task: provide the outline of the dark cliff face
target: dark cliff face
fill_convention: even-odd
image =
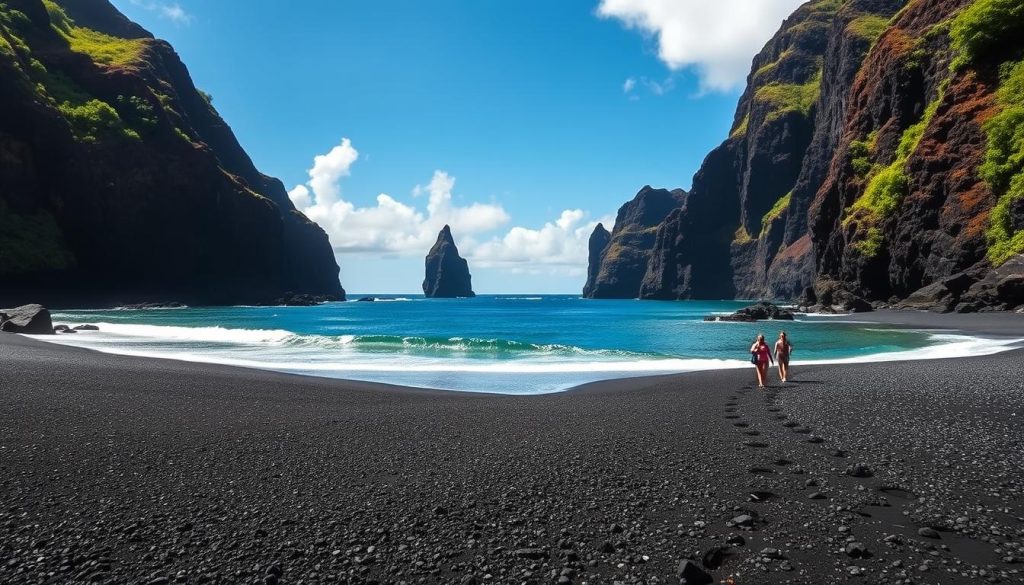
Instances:
[[[587,280],[583,290],[583,296],[588,298],[592,297],[598,274],[600,270],[600,260],[603,253],[611,239],[611,235],[601,223],[598,223],[591,235],[588,242],[588,265]]]
[[[429,298],[453,298],[474,297],[468,263],[465,259],[460,256],[449,226],[445,225],[439,234],[437,240],[427,255],[425,262],[425,279],[423,283],[424,294]]]
[[[46,5],[39,0],[10,0],[0,10],[0,194],[0,296],[7,303],[37,298],[63,304],[109,304],[151,300],[214,304],[269,301],[288,291],[343,298],[336,261],[325,233],[293,207],[281,182],[260,173],[205,95],[198,91],[174,50],[122,15],[105,0],[62,0]]]
[[[1008,137],[1024,133],[1024,5],[1007,0],[812,0],[797,10],[756,58],[728,140],[709,154],[695,178],[686,203],[659,226],[639,295],[648,299],[717,298],[796,298],[810,285],[828,297],[887,301],[905,298],[918,289],[949,278],[951,290],[971,290],[971,284],[1024,251],[1024,178],[1019,144]],[[1013,307],[1024,299],[1001,298],[995,303],[966,297],[953,304],[969,311],[983,305]]]
[[[895,11],[897,2],[864,1],[843,3],[831,0],[817,0],[804,5],[785,21],[777,34],[754,59],[746,90],[740,99],[731,136],[707,158],[695,177],[687,206],[661,226],[649,270],[644,279],[641,296],[649,299],[794,297],[813,279],[809,240],[800,241],[805,231],[797,220],[789,228],[790,218],[806,212],[807,202],[823,172],[806,163],[815,156],[828,160],[831,133],[823,122],[843,108],[831,98],[853,76],[848,65],[833,67],[830,59],[853,62],[853,72],[870,43],[859,35],[847,34],[847,26],[853,18],[882,18]]]
[[[1021,122],[1005,124],[1002,114],[1021,107],[1008,97],[1002,86],[1013,85],[1013,65],[1021,60],[1024,37],[1019,35],[1024,11],[1017,2],[1016,17],[999,14],[999,6],[1008,7],[1013,3],[922,0],[909,4],[880,38],[851,87],[843,135],[825,181],[809,208],[810,235],[815,247],[818,280],[831,281],[870,300],[903,299],[922,288],[966,272],[981,278],[991,267],[1022,251],[1020,229],[1007,216],[1010,235],[1017,232],[1017,247],[1000,257],[1001,241],[993,234],[1000,202],[1013,197],[1013,187],[1006,189],[998,175],[1009,185],[1012,176],[1020,177],[1020,164],[998,159],[1021,147],[1000,145],[1000,131],[1024,132]],[[976,27],[995,40],[999,50],[982,52],[955,45],[965,27]],[[988,13],[990,22],[967,23],[979,13]],[[999,30],[995,25],[1014,26],[1016,31]],[[999,168],[997,172],[985,173],[988,165]]]
[[[614,227],[607,244],[603,249],[596,264],[592,249],[588,271],[589,279],[583,295],[589,298],[638,298],[641,282],[646,271],[655,239],[657,228],[673,210],[682,206],[686,198],[685,190],[677,189],[672,191],[644,186],[631,201],[625,204],[619,209]]]

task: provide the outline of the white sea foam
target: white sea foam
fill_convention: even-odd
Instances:
[[[229,328],[216,326],[212,327],[192,327],[96,322],[99,332],[82,332],[87,336],[109,340],[114,337],[133,338],[187,342],[247,343],[251,344],[268,343],[281,343],[294,336],[293,332],[278,329],[272,330]],[[71,339],[69,337],[59,339]]]
[[[436,385],[447,383],[446,377],[433,375],[484,377],[492,381],[486,386],[515,394],[536,381],[544,391],[558,391],[596,379],[750,367],[748,360],[666,357],[612,350],[590,350],[572,346],[531,344],[498,340],[454,338],[433,340],[416,337],[299,335],[291,331],[226,328],[146,325],[100,322],[98,331],[39,339],[62,344],[89,348],[108,353],[227,365],[338,378],[347,377],[414,384],[423,379]],[[922,348],[835,359],[794,361],[794,366],[833,363],[860,363],[989,355],[1023,346],[1024,340],[985,338],[934,332],[928,334],[932,344]],[[469,350],[507,352],[506,359],[474,359],[460,353]],[[441,355],[422,354],[423,349],[440,351]],[[473,385],[467,382],[454,389],[465,389]],[[416,351],[402,354],[403,348]],[[533,376],[525,379],[515,378],[521,375]]]

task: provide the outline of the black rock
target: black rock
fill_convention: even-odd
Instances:
[[[357,300],[357,302],[375,302],[377,299],[374,297],[363,297]]]
[[[84,324],[73,327],[74,330],[79,331],[99,331],[99,327],[95,325],[91,324]]]
[[[588,244],[588,276],[583,291],[583,296],[591,298],[597,284],[597,280],[601,267],[601,257],[611,238],[611,235],[602,223],[598,223],[591,235]]]
[[[538,559],[547,558],[548,554],[547,551],[541,548],[522,548],[514,551],[514,556],[530,559]]]
[[[735,546],[743,546],[747,543],[743,536],[736,534],[731,534],[726,540],[727,544]]]
[[[604,541],[599,545],[598,550],[603,553],[610,554],[615,552],[615,547],[612,543],[608,541]]]
[[[54,334],[54,329],[49,311],[41,305],[31,304],[9,309],[0,310],[0,331],[15,333],[45,335]]]
[[[919,536],[927,538],[936,539],[940,538],[939,532],[930,527],[921,527],[917,532]]]
[[[860,542],[851,542],[846,545],[845,549],[845,553],[852,558],[858,559],[861,558],[866,558],[870,556],[866,546]]]
[[[778,306],[768,302],[759,302],[759,303],[743,308],[730,315],[714,315],[705,317],[704,321],[724,321],[747,322],[753,322],[761,320],[793,320],[794,316],[791,311],[780,309]]]
[[[711,570],[715,570],[721,567],[730,548],[726,547],[716,546],[706,551],[702,557],[702,563],[704,567]]]
[[[436,242],[427,255],[425,261],[425,279],[423,283],[424,294],[429,298],[452,298],[475,297],[471,283],[471,277],[467,261],[460,256],[449,226],[445,225],[439,234]]]
[[[687,559],[680,562],[677,568],[676,575],[681,585],[706,585],[714,582],[714,578],[700,567],[693,561]]]
[[[846,474],[852,477],[861,478],[867,478],[872,477],[874,473],[870,466],[864,463],[857,463],[850,466],[846,469]]]
[[[285,295],[275,301],[273,305],[290,306],[313,306],[332,301],[341,300],[339,297],[332,295],[299,294],[288,291]]]
[[[160,309],[167,309],[184,308],[188,305],[175,301],[170,302],[152,302],[134,303],[118,306],[117,308],[121,310],[137,310]]]
[[[730,523],[736,526],[748,527],[753,525],[755,520],[752,515],[748,514],[743,514],[733,518]]]

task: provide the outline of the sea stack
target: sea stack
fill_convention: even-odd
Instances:
[[[589,298],[593,296],[593,291],[596,285],[597,279],[601,266],[601,257],[611,238],[610,232],[604,227],[602,223],[598,223],[591,235],[589,239],[588,248],[589,252],[588,259],[588,269],[587,280],[583,290],[583,296]]]
[[[431,298],[451,298],[474,297],[471,282],[471,278],[467,261],[460,256],[449,226],[445,225],[439,234],[436,242],[427,255],[425,261],[425,279],[423,283],[423,290],[426,297]]]

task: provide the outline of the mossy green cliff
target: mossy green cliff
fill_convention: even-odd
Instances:
[[[279,180],[260,174],[205,94],[199,92],[173,49],[121,15],[107,0],[0,0],[0,191],[0,302],[46,299],[69,304],[107,304],[148,300],[178,300],[196,303],[263,302],[290,291],[339,298],[345,294],[338,281],[338,267],[325,233],[295,210]]]

